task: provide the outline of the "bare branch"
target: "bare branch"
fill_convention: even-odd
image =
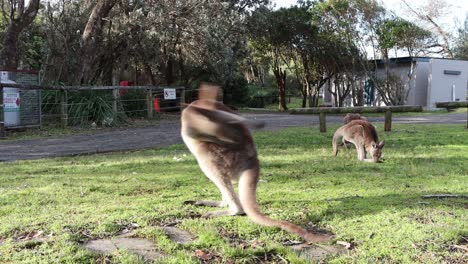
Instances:
[[[413,14],[414,14],[420,19],[428,22],[433,25],[437,32],[438,32],[445,42],[444,47],[449,56],[453,58],[453,54],[450,48],[449,43],[449,34],[444,30],[442,28],[439,24],[435,22],[435,20],[431,17],[430,13],[428,14],[423,14],[419,12],[409,5],[407,1],[405,0],[401,0]]]

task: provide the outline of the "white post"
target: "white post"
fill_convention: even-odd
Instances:
[[[452,86],[452,96],[451,101],[455,101],[456,95],[456,88],[454,84]]]

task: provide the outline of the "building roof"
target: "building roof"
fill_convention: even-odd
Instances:
[[[408,57],[404,57],[390,58],[390,63],[408,63],[416,61],[428,61],[432,58],[426,57],[416,57],[406,56]],[[369,62],[380,64],[383,64],[385,60],[381,59],[375,59],[373,60],[369,60]]]
[[[426,57],[420,57],[406,56],[408,57],[404,57],[390,58],[390,63],[408,63],[416,61],[419,61],[428,62],[433,59],[446,60],[452,60],[467,61],[465,60],[449,58]],[[376,59],[374,60],[369,60],[369,62],[374,63],[381,64],[385,63],[383,59]]]

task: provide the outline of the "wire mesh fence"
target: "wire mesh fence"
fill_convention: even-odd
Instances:
[[[188,90],[183,87],[130,86],[102,86],[96,87],[74,86],[47,86],[6,83],[1,82],[0,86],[1,90],[10,89],[17,89],[21,91],[20,98],[25,98],[29,94],[39,94],[39,103],[22,107],[28,111],[21,115],[20,123],[16,127],[32,125],[41,125],[80,126],[87,125],[110,126],[133,119],[149,119],[160,118],[165,115],[178,113],[184,103],[191,102],[196,96],[197,90]],[[3,110],[5,109],[4,104],[0,104],[0,123],[4,122]]]

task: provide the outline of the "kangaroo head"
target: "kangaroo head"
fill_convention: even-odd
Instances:
[[[381,142],[377,144],[376,142],[372,143],[372,147],[370,151],[370,154],[371,152],[373,162],[378,162],[382,155],[382,148],[384,147],[385,143],[386,142],[382,141]]]

